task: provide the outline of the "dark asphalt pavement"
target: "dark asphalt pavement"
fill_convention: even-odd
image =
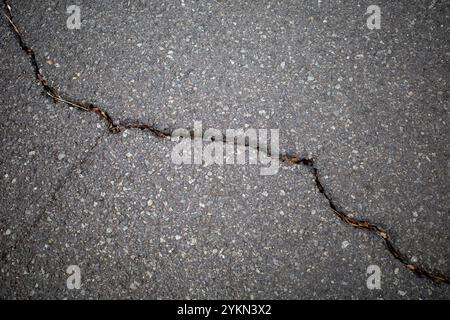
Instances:
[[[46,78],[61,91],[74,98],[94,102],[119,119],[139,119],[166,128],[192,127],[197,120],[206,128],[255,128],[280,129],[280,149],[315,158],[327,190],[341,209],[382,226],[392,234],[395,244],[414,262],[450,275],[450,240],[449,191],[450,3],[444,0],[422,1],[242,1],[83,1],[11,1],[12,12],[26,42],[33,47]],[[378,238],[339,222],[314,184],[314,178],[306,168],[282,164],[277,175],[261,176],[258,165],[175,165],[170,159],[175,142],[158,140],[144,131],[128,130],[119,135],[111,135],[95,116],[58,105],[43,96],[30,64],[2,14],[0,21],[0,157],[0,299],[33,298],[267,299],[449,299],[450,286],[418,278],[392,257]],[[374,3],[381,7],[381,29],[368,30],[366,8]],[[82,288],[71,290],[66,287],[68,265],[80,266]],[[70,4],[80,6],[81,29],[69,30],[66,24]],[[377,265],[381,272],[381,289],[367,288],[367,267]]]

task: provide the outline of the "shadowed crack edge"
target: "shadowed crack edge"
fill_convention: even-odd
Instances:
[[[126,129],[138,129],[149,132],[156,137],[160,139],[169,139],[172,135],[172,129],[162,130],[158,129],[155,125],[139,121],[127,121],[129,122],[114,121],[110,115],[100,107],[88,102],[84,102],[72,99],[61,95],[55,87],[50,85],[40,69],[34,50],[25,43],[23,39],[20,31],[14,20],[11,7],[8,0],[3,0],[4,8],[4,15],[21,48],[28,56],[34,71],[35,76],[47,96],[52,99],[55,104],[62,103],[70,107],[86,112],[97,114],[100,120],[106,122],[109,132],[113,134],[117,134]],[[297,165],[302,165],[310,169],[313,176],[317,190],[325,197],[333,213],[344,223],[358,229],[364,229],[374,234],[383,240],[386,248],[392,256],[409,270],[419,277],[424,277],[436,283],[441,283],[450,284],[450,278],[442,273],[424,268],[414,263],[396,247],[392,241],[389,233],[377,225],[365,220],[353,218],[343,211],[339,209],[328,192],[325,189],[321,181],[319,171],[313,158],[305,158],[289,153],[279,155],[280,161],[290,164]],[[223,143],[230,143],[224,137]],[[194,138],[192,129],[190,139]],[[261,150],[260,146],[257,144],[256,149]],[[231,143],[237,145],[238,143],[233,140]],[[266,149],[262,148],[266,153],[270,156]]]

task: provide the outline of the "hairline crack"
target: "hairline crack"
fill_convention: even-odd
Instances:
[[[62,103],[69,107],[85,112],[97,114],[100,120],[103,120],[106,124],[110,133],[117,134],[126,129],[137,129],[150,132],[151,134],[160,139],[168,139],[172,137],[173,129],[164,130],[158,129],[155,125],[139,121],[122,122],[113,120],[109,113],[93,103],[75,100],[61,95],[55,87],[49,84],[48,80],[44,76],[40,68],[34,50],[25,43],[19,28],[15,22],[12,14],[12,10],[8,0],[3,0],[4,8],[4,15],[21,48],[28,56],[34,71],[34,75],[36,79],[42,87],[44,92],[55,104]],[[353,218],[338,207],[327,190],[324,187],[320,177],[319,170],[316,165],[314,158],[301,157],[291,153],[284,153],[279,155],[279,160],[284,163],[295,165],[301,165],[310,169],[314,179],[315,185],[319,193],[323,195],[327,201],[332,212],[344,223],[358,229],[364,229],[382,239],[388,252],[407,269],[415,274],[419,277],[426,278],[436,283],[441,283],[450,284],[450,278],[442,273],[432,270],[427,269],[414,263],[395,246],[389,233],[377,225],[366,220]],[[194,135],[192,130],[190,130],[190,139],[194,139]],[[223,143],[230,143],[224,137]],[[256,147],[257,150],[261,150],[259,143]],[[264,147],[262,150],[271,156]],[[233,139],[232,144],[238,145]]]

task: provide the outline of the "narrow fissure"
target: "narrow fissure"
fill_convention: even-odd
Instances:
[[[69,98],[61,95],[55,87],[51,86],[41,71],[35,54],[34,50],[25,43],[18,27],[14,20],[8,0],[3,0],[4,8],[4,15],[8,21],[9,25],[17,40],[20,47],[28,56],[31,64],[33,68],[35,77],[42,87],[45,94],[52,99],[55,104],[61,103],[65,105],[82,111],[96,114],[100,120],[105,122],[110,133],[117,134],[126,129],[138,129],[149,132],[156,137],[160,139],[169,139],[172,135],[172,130],[160,130],[155,125],[139,121],[131,121],[123,122],[114,120],[109,113],[98,106],[88,102],[84,102]],[[390,254],[410,271],[420,277],[426,278],[436,283],[441,283],[450,284],[449,277],[439,272],[425,268],[414,263],[396,247],[392,241],[389,233],[377,225],[365,220],[353,218],[339,208],[323,185],[321,180],[319,171],[313,158],[306,158],[291,154],[280,154],[279,159],[284,163],[295,165],[301,165],[310,169],[315,181],[315,185],[319,193],[323,195],[327,201],[331,210],[342,222],[355,228],[367,230],[383,240],[386,248]],[[225,138],[222,143],[230,143]],[[258,144],[255,148],[266,150],[265,148],[260,148]],[[194,139],[193,131],[191,134],[190,139]],[[231,143],[237,145],[234,139]]]

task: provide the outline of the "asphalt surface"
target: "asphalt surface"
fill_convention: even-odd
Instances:
[[[97,103],[118,119],[140,119],[164,127],[192,127],[195,121],[202,121],[205,128],[255,128],[280,129],[280,149],[315,158],[327,189],[342,209],[379,224],[391,232],[399,249],[421,265],[450,274],[449,162],[449,137],[448,132],[450,64],[449,26],[450,4],[446,1],[377,1],[382,11],[381,30],[369,30],[366,25],[368,1],[186,1],[36,1],[12,1],[13,13],[27,43],[33,47],[46,77],[68,96]],[[342,224],[332,213],[324,197],[317,192],[311,173],[306,168],[282,165],[277,175],[261,176],[257,165],[206,166],[173,164],[170,156],[175,143],[156,139],[147,133],[129,130],[119,135],[111,135],[95,116],[54,104],[43,96],[29,62],[2,15],[0,22],[1,153],[0,180],[0,295],[2,299],[86,298],[215,299],[219,298],[266,299],[449,299],[450,288],[418,278],[391,257],[377,237]],[[81,7],[81,30],[68,30],[66,8],[74,3]],[[81,271],[81,290],[68,290],[66,267],[77,264]],[[369,290],[366,285],[369,265],[379,265],[381,272],[381,290]]]

